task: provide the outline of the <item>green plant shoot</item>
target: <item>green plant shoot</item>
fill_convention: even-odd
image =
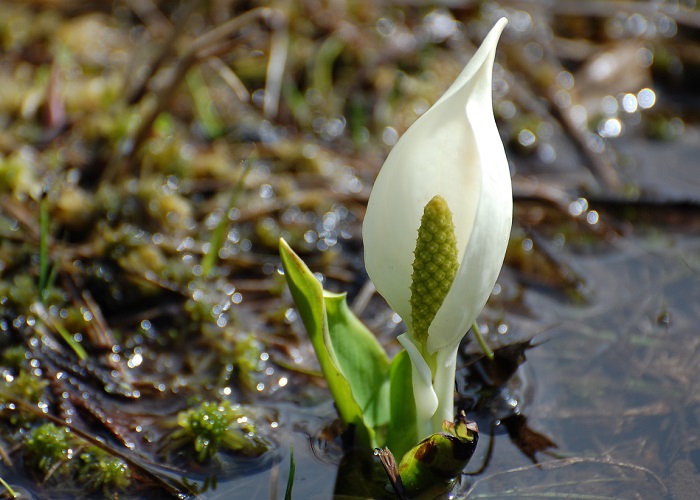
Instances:
[[[398,495],[412,495],[457,477],[472,456],[478,440],[478,429],[462,415],[454,422],[454,385],[459,345],[490,296],[502,266],[511,230],[513,198],[508,163],[492,111],[492,72],[497,42],[508,20],[499,20],[469,63],[444,95],[405,132],[388,156],[374,184],[363,223],[365,267],[375,287],[404,322],[407,330],[397,338],[403,349],[391,363],[380,344],[347,307],[344,296],[324,291],[320,283],[284,240],[280,240],[280,254],[288,284],[343,422],[355,428],[359,442],[374,447],[388,447],[377,452]],[[493,356],[477,328],[474,333],[487,356]],[[393,455],[402,457],[398,466]]]
[[[386,353],[373,335],[348,308],[344,294],[335,294],[324,290],[318,280],[304,263],[282,238],[279,248],[287,282],[320,364],[323,373],[338,408],[338,412],[345,424],[354,426],[358,440],[367,446],[374,447],[384,444],[384,433],[389,421],[389,380],[390,364]]]

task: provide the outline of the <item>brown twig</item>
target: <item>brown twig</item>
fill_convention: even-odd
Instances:
[[[391,451],[386,447],[384,448],[376,448],[374,451],[375,456],[379,458],[384,469],[397,497],[401,500],[408,500],[409,497],[403,485],[395,458]]]

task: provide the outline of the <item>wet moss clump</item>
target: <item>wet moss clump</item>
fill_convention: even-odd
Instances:
[[[40,477],[44,481],[52,477],[56,479],[66,476],[67,471],[67,464],[74,454],[73,445],[69,429],[63,427],[59,427],[52,423],[47,423],[33,429],[26,440],[25,451],[27,462]]]
[[[241,455],[253,457],[261,455],[271,447],[271,443],[259,434],[251,417],[243,408],[237,405],[233,407],[229,401],[215,402],[203,402],[198,407],[178,413],[177,422],[180,428],[172,433],[167,449],[189,449],[196,461],[202,463],[209,460],[217,454],[221,449],[231,451]]]
[[[132,475],[131,470],[123,460],[117,457],[112,457],[103,450],[97,447],[91,446],[80,453],[79,457],[80,463],[78,467],[79,476],[82,480],[82,484],[91,491],[97,492],[100,491],[107,495],[112,492],[126,489],[131,483]]]
[[[38,403],[44,394],[44,391],[48,385],[48,381],[39,377],[32,373],[22,369],[17,376],[8,381],[9,375],[5,380],[6,387],[14,394],[26,401]]]
[[[132,471],[123,459],[113,456],[96,446],[87,446],[66,427],[62,427],[52,423],[46,423],[36,427],[30,431],[25,442],[24,451],[26,464],[33,470],[40,482],[57,484],[68,481],[83,492],[93,493],[102,493],[106,496],[110,496],[131,486]]]
[[[13,397],[17,397],[24,401],[30,402],[34,404],[46,404],[45,391],[50,382],[23,368],[17,370],[9,368],[3,368],[3,379],[0,384],[0,388]],[[12,401],[0,393],[0,421],[8,425],[8,430],[14,433],[23,429],[29,429],[38,419],[36,414],[20,411]],[[16,355],[15,350],[9,349],[11,357]]]

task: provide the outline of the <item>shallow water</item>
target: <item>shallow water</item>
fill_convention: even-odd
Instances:
[[[570,305],[532,290],[527,292],[525,300],[543,332],[535,337],[536,346],[527,351],[527,362],[519,369],[528,389],[517,407],[531,429],[546,436],[557,446],[535,456],[544,466],[537,467],[504,435],[497,435],[490,464],[468,491],[474,498],[548,495],[561,498],[568,494],[587,494],[594,498],[692,498],[687,482],[696,485],[700,468],[696,369],[700,356],[697,327],[700,292],[697,263],[700,241],[697,234],[674,234],[674,227],[656,228],[648,233],[619,237],[588,254],[562,252],[558,255],[573,266],[587,282],[586,304]],[[698,218],[698,210],[681,209],[686,217]],[[615,217],[601,210],[601,222]],[[678,481],[678,470],[685,470],[684,481]],[[511,316],[510,323],[515,326],[519,318]],[[487,442],[480,441],[482,457]]]

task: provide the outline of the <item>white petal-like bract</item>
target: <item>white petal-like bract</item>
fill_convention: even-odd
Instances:
[[[451,288],[430,327],[427,344],[427,352],[434,353],[442,349],[454,350],[485,304],[492,290],[502,265],[510,232],[512,215],[512,192],[508,164],[492,110],[492,69],[497,42],[507,22],[503,18],[496,24],[466,67],[440,99],[408,129],[390,153],[378,176],[371,194],[363,226],[366,269],[377,289],[406,323],[410,334],[411,326],[410,289],[417,233],[425,205],[438,194],[446,200],[453,215],[460,267]]]

